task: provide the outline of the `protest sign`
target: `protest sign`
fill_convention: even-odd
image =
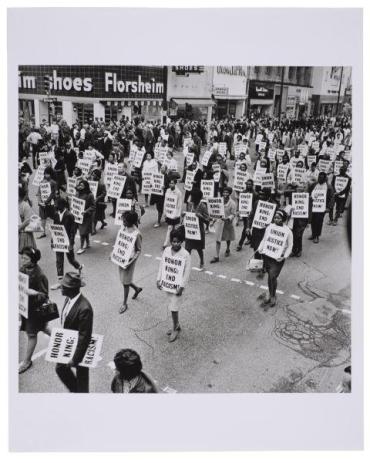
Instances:
[[[304,165],[304,159],[301,157],[296,158],[295,156],[290,159],[290,165],[293,169],[294,168],[297,166],[298,162],[303,162]]]
[[[96,156],[94,152],[91,150],[85,150],[83,154],[83,159],[85,159],[91,162],[92,163],[96,160]]]
[[[72,196],[71,199],[71,212],[73,215],[77,224],[82,224],[83,222],[84,213],[85,207],[85,200],[75,197],[77,196]]]
[[[273,173],[264,173],[261,177],[261,188],[270,188],[272,191],[275,187],[275,184],[274,177]]]
[[[138,150],[137,146],[132,144],[130,148],[129,157],[128,161],[132,164],[134,162],[136,155],[136,154]]]
[[[192,144],[192,138],[190,137],[186,138],[184,138],[183,141],[183,148],[187,147],[187,146]]]
[[[208,167],[208,163],[210,158],[212,154],[211,151],[206,151],[203,156],[201,162],[202,165],[206,167],[207,165]]]
[[[215,182],[219,182],[220,180],[221,171],[221,167],[220,164],[216,163],[215,162],[212,166],[213,174],[213,178]]]
[[[335,149],[331,147],[326,149],[326,154],[330,156],[330,160],[333,161],[334,161],[336,157],[336,153],[337,154]]]
[[[253,194],[251,193],[240,193],[239,198],[239,213],[240,217],[247,217],[251,213],[252,209]]]
[[[309,193],[303,193],[305,192],[301,193],[292,193],[292,218],[308,218],[309,198]]]
[[[209,198],[207,199],[208,211],[211,218],[216,218],[214,219],[220,218],[224,218],[224,203],[223,198],[217,198]]]
[[[174,256],[176,257],[162,255],[162,269],[160,283],[161,288],[165,291],[171,293],[176,294],[178,289],[183,285],[183,277],[185,266],[185,258]]]
[[[333,161],[329,160],[320,159],[318,163],[318,168],[319,172],[323,172],[328,173],[330,170],[332,163],[332,162]]]
[[[265,168],[257,167],[254,173],[253,181],[255,186],[261,186],[262,182],[262,177],[266,172],[267,168]]]
[[[295,167],[292,173],[293,183],[300,184],[305,183],[306,179],[306,169],[302,168]]]
[[[160,195],[158,196],[163,196],[164,192],[164,175],[160,174],[153,173],[152,175],[151,194]]]
[[[64,225],[59,224],[61,225],[50,225],[51,239],[51,248],[56,252],[62,252],[67,253],[69,250],[70,241],[65,228]]]
[[[341,160],[337,161],[335,161],[334,164],[334,175],[339,175],[340,173],[340,167],[344,166],[343,165],[343,161]]]
[[[81,169],[82,173],[82,174],[84,177],[88,177],[92,163],[91,160],[87,159],[78,159],[76,166]]]
[[[233,189],[236,191],[240,192],[244,190],[246,186],[246,182],[250,177],[249,172],[240,170],[240,168],[236,168],[235,172]]]
[[[99,181],[88,180],[88,181],[90,188],[90,189],[93,194],[95,200],[97,196],[98,182]]]
[[[268,159],[271,161],[275,161],[276,157],[276,150],[271,148],[268,151]]]
[[[344,190],[347,186],[349,179],[346,177],[340,176],[336,176],[334,184],[335,191],[339,193],[340,192]]]
[[[135,156],[135,158],[132,165],[133,165],[134,168],[140,168],[142,164],[145,154],[145,149],[141,149],[143,150],[137,150]]]
[[[77,347],[79,336],[79,332],[75,330],[65,329],[66,328],[53,327],[45,357],[45,361],[56,363],[67,364],[73,357]],[[80,363],[79,366],[90,368],[95,368],[101,359],[100,353],[101,354],[103,339],[103,335],[93,334],[92,333],[90,341],[83,359]]]
[[[282,161],[284,154],[284,149],[277,149],[276,152],[276,157],[278,162],[281,163],[282,163]]]
[[[115,222],[114,220],[115,225],[122,225],[122,216],[125,211],[131,210],[132,206],[132,199],[120,198],[117,201],[116,209]]]
[[[159,163],[163,164],[166,158],[168,150],[168,147],[164,147],[160,146],[156,148],[154,154],[155,154],[155,158]]]
[[[277,170],[277,178],[278,182],[282,183],[286,183],[287,179],[287,176],[289,168],[289,164],[279,164]]]
[[[309,168],[311,167],[312,163],[316,163],[317,159],[317,156],[315,155],[308,155],[307,158],[307,163]]]
[[[38,187],[43,180],[44,176],[45,167],[40,165],[37,169],[37,170],[32,183],[33,185]]]
[[[153,172],[148,171],[142,173],[142,194],[147,194],[147,195],[151,193],[152,180]]]
[[[118,175],[114,175],[111,182],[108,190],[107,195],[108,196],[112,198],[116,198],[117,199],[121,197],[124,187],[126,180],[126,176]]]
[[[203,198],[206,199],[211,198],[209,197],[214,197],[214,180],[201,180],[201,190],[203,193]]]
[[[41,201],[44,205],[45,203],[51,194],[51,187],[50,183],[46,181],[42,181],[39,186],[40,189],[40,193]]]
[[[184,217],[185,235],[185,239],[200,240],[201,238],[199,220],[195,213],[190,212],[186,212]]]
[[[50,153],[46,152],[39,152],[39,156],[40,166],[46,167],[46,166],[50,160]]]
[[[193,152],[187,152],[186,157],[186,165],[189,166],[193,163],[194,159],[194,157],[195,153]]]
[[[247,147],[247,146],[242,143],[238,143],[234,145],[234,151],[236,160],[237,159],[239,159],[241,153],[245,153],[246,155]]]
[[[284,252],[289,232],[285,227],[274,225],[276,224],[271,224],[266,232],[267,235],[264,242],[262,253],[266,256],[270,257],[273,259],[277,259],[282,257]]]
[[[107,188],[108,190],[110,186],[112,180],[115,175],[118,175],[118,166],[115,164],[106,163],[105,165],[104,176],[104,182]]]
[[[19,272],[19,280],[18,284],[19,292],[19,303],[18,301],[19,309],[19,313],[26,318],[28,318],[28,301],[29,301],[27,292],[29,288],[29,277],[26,273]]]
[[[191,191],[193,187],[193,185],[194,179],[198,169],[194,169],[196,170],[187,170],[186,172],[186,176],[185,180],[184,189],[187,191]]]
[[[164,206],[165,217],[172,219],[178,218],[177,217],[176,211],[177,201],[177,194],[173,191],[169,189],[168,189],[165,195],[165,199]]]
[[[76,195],[76,191],[77,179],[72,177],[68,177],[67,182],[67,195],[74,196],[72,195]]]
[[[265,228],[266,226],[270,224],[273,218],[276,209],[276,205],[268,202],[259,200],[257,206],[252,226],[253,227],[261,229]]]
[[[226,142],[219,142],[218,146],[218,150],[219,154],[223,156],[224,157],[226,156],[227,150],[227,146]]]
[[[125,268],[127,265],[134,252],[135,242],[138,234],[138,230],[134,230],[132,233],[128,233],[124,227],[121,227],[117,234],[116,240],[114,246],[113,251],[111,255],[111,261],[115,264],[123,268]]]
[[[256,137],[255,142],[255,144],[260,144],[261,140],[262,142],[263,136],[262,134],[258,134]]]
[[[266,148],[267,143],[262,141],[259,143],[259,148],[260,152],[261,150],[265,150]]]
[[[312,200],[313,200],[312,205],[312,212],[315,213],[322,213],[326,211],[326,202],[327,190],[318,190],[314,189],[311,194]]]
[[[341,144],[336,145],[334,148],[337,156],[340,152],[345,151],[345,146]]]
[[[309,148],[307,144],[300,144],[298,147],[299,151],[302,156],[306,156],[308,152],[308,150]]]
[[[311,146],[314,150],[316,154],[317,153],[320,151],[320,145],[319,141],[314,141]]]

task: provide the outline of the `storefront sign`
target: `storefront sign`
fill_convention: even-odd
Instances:
[[[249,90],[249,98],[251,99],[268,100],[272,100],[273,98],[274,92],[274,88],[272,84],[270,84],[260,83],[255,81],[251,81],[250,83]]]
[[[204,66],[172,66],[172,72],[173,72],[177,75],[181,75],[185,76],[187,74],[191,74],[195,73],[196,74],[200,74],[204,72]]]

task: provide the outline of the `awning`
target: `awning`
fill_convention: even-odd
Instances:
[[[246,96],[244,95],[215,95],[215,99],[218,100],[245,100],[246,98]]]
[[[273,100],[255,99],[251,99],[250,101],[250,105],[271,105],[273,104]]]
[[[173,98],[172,101],[174,101],[177,105],[181,106],[185,106],[185,104],[189,104],[193,106],[212,106],[216,104],[216,102],[211,99],[192,99],[182,98],[184,99],[178,98]]]

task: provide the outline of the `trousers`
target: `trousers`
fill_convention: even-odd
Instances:
[[[67,253],[60,252],[56,252],[56,258],[57,276],[59,277],[63,277],[64,273],[64,255],[65,253],[69,262],[75,269],[79,270],[81,266],[79,262],[75,259],[74,251],[72,250]]]
[[[59,362],[56,366],[56,372],[59,378],[69,391],[73,393],[89,393],[89,369],[85,367],[76,366],[76,375],[72,370],[72,368],[64,364],[59,364]]]

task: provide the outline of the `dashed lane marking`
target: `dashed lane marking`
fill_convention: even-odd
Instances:
[[[276,290],[276,293],[283,295],[284,293],[284,291],[278,290]]]
[[[144,254],[144,256],[149,258],[153,256],[150,254]]]
[[[161,257],[157,257],[159,256],[155,257],[156,260],[161,260]]]
[[[260,285],[260,288],[264,290],[268,290],[268,287],[264,285]]]
[[[105,242],[100,243],[104,246],[108,246],[109,244],[110,243]]]
[[[216,276],[219,278],[224,279],[228,278],[224,275],[220,275],[222,274]]]
[[[233,282],[237,282],[239,283],[242,281],[239,279],[235,278],[231,278],[232,283]]]
[[[197,267],[192,267],[193,270],[200,272],[202,269],[201,269]]]
[[[245,283],[250,286],[254,286],[256,284],[254,282],[246,280]]]
[[[300,297],[294,294],[290,295],[291,298],[298,300],[300,300]]]
[[[101,243],[101,241],[99,240],[93,240],[94,243]]]
[[[213,275],[213,272],[208,270],[204,272],[209,275]]]

